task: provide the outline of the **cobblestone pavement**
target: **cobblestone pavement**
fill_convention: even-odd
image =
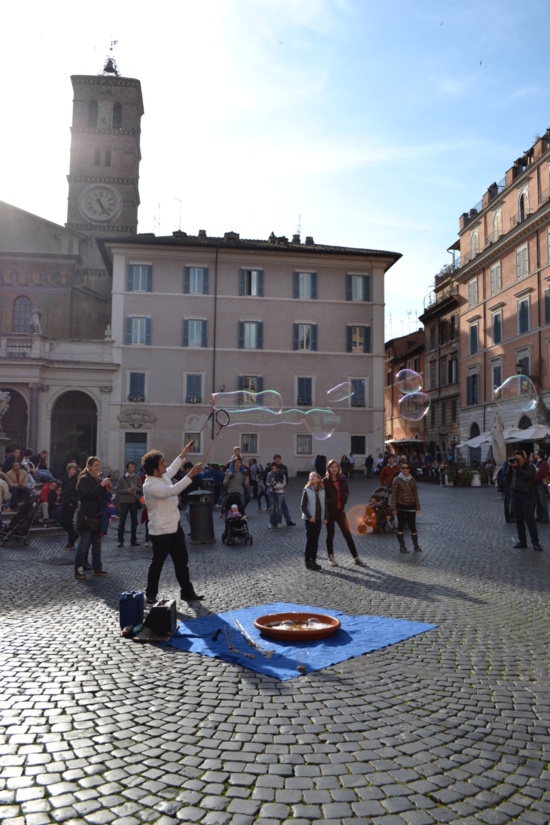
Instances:
[[[192,577],[197,590],[207,595],[195,615],[281,600],[342,610],[438,623],[437,629],[390,647],[284,683],[217,660],[123,639],[118,626],[118,597],[123,590],[143,587],[150,553],[145,547],[116,549],[116,532],[104,542],[104,562],[110,578],[77,582],[62,539],[39,538],[28,548],[0,548],[0,819],[4,825],[39,825],[56,822],[124,825],[194,823],[204,825],[380,823],[387,825],[430,825],[434,823],[527,823],[547,825],[550,820],[550,684],[548,666],[550,631],[550,527],[542,524],[543,553],[512,549],[514,526],[504,523],[501,498],[491,489],[450,489],[421,484],[420,554],[399,555],[395,536],[362,536],[356,541],[367,568],[355,567],[338,531],[336,543],[337,568],[328,569],[324,548],[320,554],[322,573],[304,570],[304,531],[298,516],[302,480],[292,480],[288,497],[297,526],[269,532],[266,515],[249,508],[253,546],[195,545],[190,548]],[[377,481],[353,480],[350,506],[364,504]],[[169,562],[160,581],[165,596],[179,595]],[[216,534],[220,537],[222,521],[215,517]],[[179,616],[191,614],[186,604]]]

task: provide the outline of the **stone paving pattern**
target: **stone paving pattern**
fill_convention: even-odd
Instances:
[[[321,573],[306,571],[303,560],[304,530],[298,515],[303,479],[293,479],[288,496],[297,527],[267,531],[267,515],[249,507],[253,546],[190,545],[192,577],[197,590],[207,596],[196,612],[183,603],[180,618],[280,600],[315,605],[356,614],[364,613],[437,623],[439,628],[391,647],[283,683],[211,658],[122,639],[117,621],[120,592],[144,586],[150,550],[142,547],[117,549],[115,530],[104,542],[103,559],[110,578],[77,582],[62,539],[42,536],[27,549],[11,545],[0,549],[0,821],[5,825],[42,825],[46,823],[247,825],[379,823],[402,825],[461,823],[549,825],[550,817],[550,749],[549,608],[550,527],[542,525],[543,552],[513,550],[514,526],[504,522],[500,496],[492,489],[451,489],[421,484],[420,554],[399,555],[395,536],[362,536],[356,540],[366,568],[356,568],[338,530],[335,549],[339,567],[328,568],[322,537]],[[377,480],[354,479],[350,505],[365,504]],[[169,561],[161,580],[162,594],[177,598],[178,590]],[[216,535],[221,536],[222,521],[215,517]]]

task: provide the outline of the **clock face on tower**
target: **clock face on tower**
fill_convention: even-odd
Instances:
[[[122,209],[122,199],[118,191],[112,186],[105,184],[94,184],[83,190],[79,197],[78,205],[81,213],[86,219],[94,223],[111,221],[117,218]]]

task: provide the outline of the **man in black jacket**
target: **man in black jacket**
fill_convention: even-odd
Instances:
[[[514,549],[523,549],[527,548],[526,532],[525,525],[527,525],[534,550],[543,551],[540,544],[535,519],[535,507],[534,480],[536,472],[535,466],[529,463],[526,453],[522,450],[516,450],[508,462],[508,469],[506,475],[506,482],[510,484],[512,509],[515,517],[519,541],[514,545]]]

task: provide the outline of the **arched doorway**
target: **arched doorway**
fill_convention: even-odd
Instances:
[[[84,466],[87,457],[96,454],[97,428],[97,409],[93,400],[86,394],[80,391],[68,391],[58,398],[52,410],[50,454],[50,467],[54,475],[61,478],[67,460],[75,458],[80,467]]]
[[[480,446],[475,448],[470,448],[470,464],[479,463],[481,460],[481,450]],[[478,424],[475,421],[470,428],[470,433],[469,438],[471,439],[476,437],[480,435],[480,429]]]
[[[5,445],[9,448],[18,447],[23,450],[29,446],[34,450],[37,445],[27,445],[28,419],[28,414],[27,403],[22,395],[18,392],[8,387],[1,387],[0,390],[9,393],[10,399],[8,411],[4,415],[1,421],[1,425],[5,435],[10,441]]]

